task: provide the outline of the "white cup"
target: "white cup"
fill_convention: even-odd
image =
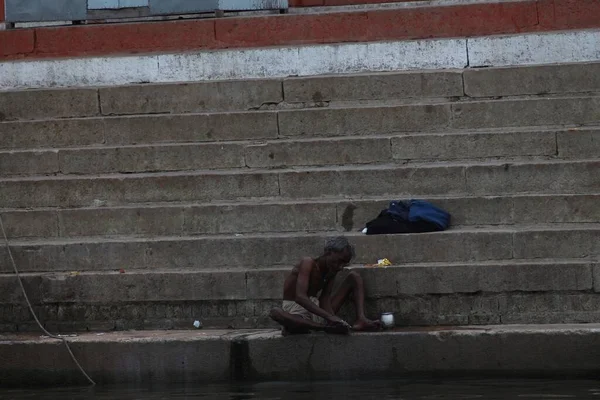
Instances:
[[[394,317],[393,313],[388,313],[382,313],[381,317],[381,321],[385,328],[390,328],[394,326]]]

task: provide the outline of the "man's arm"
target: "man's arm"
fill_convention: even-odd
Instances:
[[[334,311],[331,304],[331,295],[333,288],[334,281],[335,275],[333,278],[329,279],[326,283],[322,293],[319,299],[319,303],[321,308],[322,308],[329,313],[335,315]]]
[[[314,262],[312,259],[303,259],[300,265],[297,280],[295,301],[304,308],[310,312],[323,318],[328,321],[331,321],[336,318],[333,314],[314,304],[309,298],[308,293],[310,278]]]

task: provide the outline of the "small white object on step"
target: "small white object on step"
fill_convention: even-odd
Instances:
[[[197,321],[194,321],[193,326],[196,328],[201,328],[202,326],[201,322],[199,320],[195,320]]]
[[[394,317],[393,313],[382,313],[381,318],[382,324],[383,322],[384,327],[389,328],[393,327],[394,325]]]

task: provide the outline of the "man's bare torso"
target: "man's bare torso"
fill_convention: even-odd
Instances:
[[[296,297],[296,288],[300,265],[309,260],[312,266],[311,268],[308,291],[307,295],[310,297],[316,297],[324,288],[325,284],[325,280],[317,264],[314,259],[305,258],[296,265],[286,279],[284,285],[283,300],[295,301]]]

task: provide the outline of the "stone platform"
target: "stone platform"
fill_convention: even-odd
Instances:
[[[563,325],[518,325],[463,327],[398,328],[380,333],[360,333],[343,336],[316,334],[282,337],[278,330],[206,330],[184,331],[140,331],[80,334],[68,339],[81,364],[98,384],[126,383],[130,384],[211,382],[233,380],[267,381],[274,380],[357,379],[436,375],[468,377],[596,377],[600,366],[600,324]],[[0,337],[0,385],[13,385],[85,383],[61,342],[34,334],[21,335],[5,334]]]

